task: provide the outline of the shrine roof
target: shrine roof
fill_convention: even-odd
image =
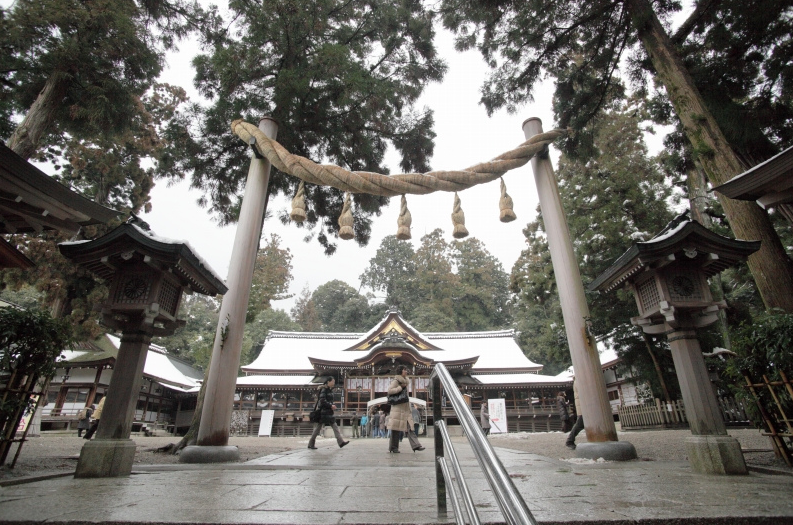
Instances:
[[[169,355],[166,349],[160,346],[152,344],[148,349],[143,375],[166,386],[182,392],[197,391],[203,378],[203,373],[188,363],[173,355]],[[73,349],[62,351],[63,359],[58,362],[60,367],[66,364],[76,367],[80,366],[85,367],[116,359],[120,342],[118,337],[110,334],[106,334],[93,341],[80,343]]]
[[[522,373],[518,374],[497,374],[475,375],[470,376],[483,385],[501,385],[506,386],[513,385],[517,386],[530,385],[539,385],[553,387],[570,387],[572,384],[572,379],[555,376],[527,373]]]
[[[733,199],[756,201],[765,208],[786,202],[793,202],[793,146],[771,158],[738,175],[722,185],[716,186],[713,190]]]
[[[261,385],[276,386],[319,386],[315,383],[311,383],[315,375],[252,375],[237,378],[237,387],[248,386],[257,386]]]
[[[55,229],[66,233],[75,234],[84,226],[110,222],[120,217],[121,213],[100,205],[67,187],[37,168],[3,144],[0,144],[0,204],[0,233],[29,233]]]
[[[368,349],[350,350],[351,343],[370,339],[374,340],[371,332],[367,334],[310,333],[271,331],[267,338],[257,359],[249,365],[243,366],[242,370],[248,373],[278,372],[283,373],[309,373],[315,370],[308,358],[314,358],[330,362],[349,362],[350,366],[355,366],[354,359],[367,355]],[[433,348],[418,348],[417,353],[424,358],[438,362],[460,361],[478,357],[472,372],[496,371],[539,371],[543,366],[529,361],[516,342],[514,329],[501,331],[415,334],[417,339],[427,341]]]

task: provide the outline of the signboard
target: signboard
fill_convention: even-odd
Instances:
[[[488,407],[491,425],[490,434],[502,433],[507,433],[507,420],[505,404],[505,400],[500,398],[488,400]]]
[[[17,430],[18,433],[24,433],[31,421],[36,410],[26,410],[23,416],[20,420]],[[31,407],[37,407],[37,403],[39,395],[35,394],[31,396]]]
[[[275,410],[261,410],[261,418],[258,436],[271,436],[271,434]]]

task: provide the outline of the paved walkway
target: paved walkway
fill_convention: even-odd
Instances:
[[[386,439],[355,440],[341,451],[330,438],[319,441],[319,450],[298,450],[231,465],[139,465],[130,478],[86,480],[62,477],[0,488],[0,524],[63,523],[108,523],[128,525],[160,523],[198,524],[338,524],[454,523],[451,504],[448,518],[439,520],[436,514],[432,441],[424,439],[425,452],[412,453],[406,440],[401,454],[388,454]],[[685,462],[578,463],[500,448],[496,451],[539,523],[605,523],[612,525],[632,523],[763,524],[793,524],[793,476],[752,473],[746,476],[720,477],[693,474]],[[483,523],[504,522],[466,441],[455,437],[455,445]]]

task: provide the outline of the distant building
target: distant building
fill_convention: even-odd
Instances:
[[[98,402],[106,393],[112,374],[120,342],[116,336],[105,335],[92,342],[82,343],[62,353],[63,357],[49,386],[46,403],[41,410],[41,427],[42,431],[72,428],[76,423],[76,415],[84,407]],[[203,376],[202,372],[185,361],[167,353],[165,348],[152,344],[148,351],[135,412],[133,430],[161,428],[173,432],[189,428]]]

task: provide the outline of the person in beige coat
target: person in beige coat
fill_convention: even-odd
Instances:
[[[407,402],[391,406],[390,416],[388,424],[388,429],[392,431],[389,443],[389,453],[399,453],[399,432],[405,432],[407,436],[413,451],[420,451],[425,449],[418,440],[414,432],[414,422],[411,414],[410,403]],[[398,394],[408,387],[408,369],[404,366],[400,366],[397,370],[398,375],[392,380],[388,390],[388,395]]]

